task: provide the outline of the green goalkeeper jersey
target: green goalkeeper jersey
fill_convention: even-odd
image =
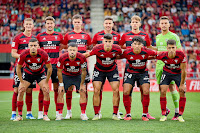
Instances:
[[[174,33],[173,33],[169,31],[168,33],[164,35],[162,34],[157,35],[156,38],[156,46],[159,52],[160,51],[167,51],[167,41],[170,39],[172,39],[176,41],[176,43],[177,49],[181,48],[180,38]],[[164,61],[163,63],[160,59],[159,61],[158,59],[157,64],[162,64],[161,67],[165,66],[164,65]]]

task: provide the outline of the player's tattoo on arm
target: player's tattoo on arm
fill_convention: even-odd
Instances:
[[[47,71],[47,77],[46,79],[48,82],[52,73],[52,68],[51,63],[47,64],[46,63]]]
[[[17,67],[16,71],[19,79],[21,83],[23,81],[21,69],[22,67],[23,66],[18,64]]]
[[[179,84],[184,84],[185,82],[187,72],[186,71],[186,63],[181,63],[180,67],[181,69],[181,83]]]

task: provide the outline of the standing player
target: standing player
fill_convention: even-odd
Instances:
[[[126,49],[123,53],[122,57],[126,58],[129,64],[125,71],[124,77],[123,88],[123,100],[126,111],[126,115],[124,119],[125,120],[131,120],[131,103],[130,94],[135,83],[136,80],[140,85],[141,90],[142,88],[143,93],[143,97],[142,101],[143,109],[142,120],[145,121],[149,121],[149,119],[147,116],[149,103],[150,101],[149,95],[150,85],[149,77],[147,67],[146,69],[146,64],[149,56],[155,56],[157,53],[154,51],[143,47],[144,40],[139,36],[135,36],[132,40],[132,48]]]
[[[120,117],[119,119],[117,113],[118,111],[120,98],[119,91],[119,76],[117,66],[115,61],[116,57],[116,56],[121,55],[122,52],[120,47],[117,45],[113,44],[113,38],[112,34],[106,34],[104,35],[103,44],[96,45],[90,53],[85,54],[87,58],[88,57],[94,55],[96,55],[96,62],[93,74],[93,86],[94,88],[93,103],[95,115],[93,119],[91,120],[97,120],[101,118],[100,114],[99,116],[100,102],[100,92],[102,84],[106,79],[107,78],[110,84],[113,91],[113,115],[112,119],[115,120],[120,120]]]
[[[71,86],[76,86],[76,87],[80,92],[82,92],[86,89],[84,83],[85,81],[87,64],[86,59],[82,54],[78,52],[78,46],[76,43],[72,42],[68,44],[68,52],[64,54],[59,58],[59,62],[57,63],[58,71],[59,87],[58,100],[57,107],[59,111],[59,114],[56,120],[62,120],[62,113],[64,104],[62,99],[63,99],[64,92],[67,92],[69,88],[71,92],[72,90],[73,92],[73,87]],[[82,120],[87,120],[89,119],[85,113],[80,116]],[[80,99],[84,97],[82,96],[80,96]],[[86,109],[86,106],[83,107]],[[82,93],[80,93],[80,94],[81,95]],[[79,89],[80,87],[80,91]]]
[[[172,39],[174,39],[176,41],[176,45],[178,50],[182,50],[180,41],[179,37],[175,34],[169,31],[170,24],[169,22],[169,18],[165,16],[162,16],[160,19],[159,27],[161,28],[161,34],[157,35],[156,38],[156,46],[159,52],[160,51],[167,51],[167,40]],[[179,102],[178,104],[179,95],[176,89],[175,83],[176,82],[172,81],[169,86],[169,88],[171,92],[173,101],[175,106],[175,114],[172,120],[177,120],[178,115],[179,111]],[[160,84],[161,77],[163,70],[163,66],[166,64],[163,61],[159,60],[158,59],[156,66],[156,74],[157,84]],[[168,115],[170,111],[167,108],[167,112],[166,115]]]
[[[82,25],[82,16],[80,15],[74,15],[72,19],[73,24],[74,28],[74,30],[68,33],[64,36],[64,44],[66,45],[71,42],[73,42],[77,44],[78,46],[78,52],[83,53],[85,53],[87,49],[91,50],[92,48],[90,35],[85,32],[84,33],[81,29]],[[90,81],[90,77],[87,68],[87,74],[85,80],[86,86],[86,90],[80,91],[80,101],[81,113],[84,114],[86,113],[87,99],[88,95],[87,94],[87,85]],[[67,90],[66,94],[67,112],[66,119],[70,119],[72,116],[71,108],[72,94],[72,89],[68,89],[68,92]]]
[[[49,56],[48,55],[46,52],[40,49],[38,49],[39,47],[38,40],[34,38],[35,39],[30,39],[28,46],[30,48],[21,53],[18,63],[17,68],[17,74],[19,78],[20,82],[19,89],[19,93],[17,98],[17,102],[18,112],[19,116],[13,121],[19,121],[23,120],[22,116],[23,104],[23,97],[24,93],[30,85],[30,84],[36,80],[38,84],[42,90],[44,95],[43,106],[44,104],[44,115],[43,120],[47,121],[51,121],[50,120],[47,115],[50,102],[49,91],[49,87],[48,82],[52,72],[52,69]],[[24,80],[22,77],[22,73],[21,69],[23,64],[25,64],[24,73]],[[45,74],[44,64],[46,64],[47,69],[47,77]]]
[[[146,33],[142,31],[139,30],[141,29],[139,29],[141,25],[141,18],[139,16],[135,15],[131,18],[131,22],[130,24],[132,28],[132,31],[130,31],[126,33],[123,34],[120,41],[120,44],[122,48],[127,49],[131,48],[132,40],[135,36],[139,36],[143,38],[144,40],[143,46],[144,46],[153,50],[158,50],[152,46],[151,47],[150,40],[148,33]],[[141,103],[143,100],[143,91],[140,86],[141,96]],[[147,117],[150,119],[156,119],[149,114],[149,113],[147,113]],[[128,68],[128,64],[127,62],[125,70],[126,69]],[[130,97],[131,98],[132,98],[131,95],[132,95],[132,91],[131,90]]]
[[[160,102],[162,114],[162,116],[160,119],[160,121],[165,121],[167,120],[166,111],[166,103],[167,105],[166,94],[168,89],[171,81],[174,80],[179,89],[180,98],[179,103],[179,114],[177,118],[180,122],[184,122],[182,115],[183,114],[186,102],[186,95],[185,97],[186,87],[185,83],[186,75],[186,57],[183,51],[177,51],[176,42],[175,40],[171,39],[167,41],[167,50],[166,52],[162,52],[158,54],[157,59],[162,60],[165,64],[163,68],[163,70],[160,82],[160,94],[161,92],[160,98]]]
[[[112,30],[112,29],[114,25],[113,19],[110,17],[106,17],[104,20],[103,27],[104,25],[104,30],[101,31],[95,34],[92,41],[93,46],[97,45],[98,44],[102,44],[103,38],[104,40],[104,35],[107,34],[112,34],[113,36],[113,40],[114,40],[113,44],[117,44],[118,46],[120,38],[120,34],[119,34],[116,32]],[[100,108],[99,112],[101,117],[102,117],[101,110],[100,112],[101,108],[102,94],[103,89],[103,85],[105,81],[103,81],[102,87],[100,91]],[[119,114],[119,118],[121,118],[120,116]]]
[[[49,16],[45,18],[45,22],[46,32],[41,33],[37,35],[37,38],[39,42],[40,47],[47,52],[51,60],[52,68],[53,69],[51,77],[53,85],[54,91],[54,96],[55,106],[57,102],[58,90],[58,85],[57,70],[56,65],[58,61],[59,55],[59,53],[60,47],[63,42],[63,37],[61,33],[57,32],[54,31],[55,24],[55,20],[53,17]],[[43,117],[43,97],[44,97],[41,89],[40,88],[39,97],[39,106],[38,119],[42,119]],[[58,113],[57,107],[56,110],[56,117]],[[46,71],[47,71],[46,67],[45,70]]]
[[[12,57],[16,58],[15,66],[16,66],[18,58],[19,58],[22,51],[28,48],[28,43],[30,39],[35,38],[32,34],[32,30],[34,26],[33,21],[34,20],[30,18],[26,18],[23,25],[25,29],[23,33],[21,33],[15,37],[12,43],[12,48],[11,53]],[[15,74],[13,83],[14,93],[12,99],[12,116],[10,120],[14,120],[16,117],[17,102],[18,88],[20,81],[18,77],[16,71],[16,67],[15,70]],[[36,84],[37,83],[33,82],[26,91],[26,98],[25,98],[27,109],[27,113],[26,118],[29,119],[35,119],[32,114],[32,88],[36,88]],[[23,72],[23,67],[22,70]]]

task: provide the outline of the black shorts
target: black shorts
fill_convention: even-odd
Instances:
[[[160,85],[170,85],[170,82],[174,80],[177,86],[179,87],[181,82],[181,73],[179,74],[172,74],[165,71],[163,71],[160,82]]]
[[[125,72],[123,82],[123,84],[128,83],[132,85],[133,87],[135,85],[135,81],[137,81],[137,85],[144,85],[142,84],[146,83],[150,84],[149,76],[147,71],[143,73],[130,73],[126,71]]]
[[[109,82],[118,81],[119,81],[119,76],[118,72],[117,67],[115,67],[117,68],[112,71],[108,72],[104,72],[100,71],[95,68],[94,67],[93,76],[93,81],[101,81],[103,85],[104,81],[105,83],[106,78],[107,78]]]
[[[58,83],[57,69],[56,64],[52,64],[52,72],[51,77],[52,83]],[[45,71],[47,74],[47,68],[45,66]]]
[[[16,72],[16,66],[15,68],[14,75],[13,84],[13,88],[18,87],[19,87],[20,81]],[[27,88],[36,88],[36,81],[32,82],[30,86]],[[23,68],[21,68],[22,77],[24,80],[25,73],[23,72]]]
[[[76,90],[79,90],[80,88],[81,79],[81,75],[74,76],[70,76],[68,75],[62,74],[63,78],[63,80],[65,92],[67,92],[68,88],[73,85],[76,86]]]
[[[24,78],[24,80],[29,81],[27,82],[34,83],[32,82],[37,81],[37,83],[38,83],[44,79],[46,79],[46,75],[44,71],[43,73],[37,75],[29,74],[27,72],[23,72],[25,73]]]

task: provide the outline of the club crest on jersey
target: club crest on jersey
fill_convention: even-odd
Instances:
[[[69,65],[69,63],[65,64],[68,65]]]
[[[132,55],[130,58],[131,59],[133,59]]]
[[[176,64],[178,61],[179,60],[175,60]]]
[[[25,42],[26,42],[26,40],[22,41]]]
[[[27,62],[32,62],[29,60],[31,59],[27,60]]]
[[[131,40],[132,40],[132,37],[128,38]]]
[[[78,66],[80,63],[81,62],[77,62]]]
[[[42,40],[46,40],[45,36]]]
[[[114,40],[118,39],[116,38],[118,37],[114,37]]]
[[[141,55],[143,58],[144,60],[145,55]]]
[[[112,54],[114,58],[115,54],[115,53]]]
[[[144,39],[145,39],[145,36],[139,36]]]
[[[167,63],[166,59],[164,62]]]
[[[38,58],[37,61],[40,62],[40,58]]]
[[[58,37],[56,35],[55,37],[56,41]]]
[[[102,40],[105,38],[101,37]]]
[[[70,38],[74,38],[72,35]]]
[[[104,57],[104,55],[102,53],[100,56]]]
[[[84,35],[82,35],[82,38],[84,38]]]

